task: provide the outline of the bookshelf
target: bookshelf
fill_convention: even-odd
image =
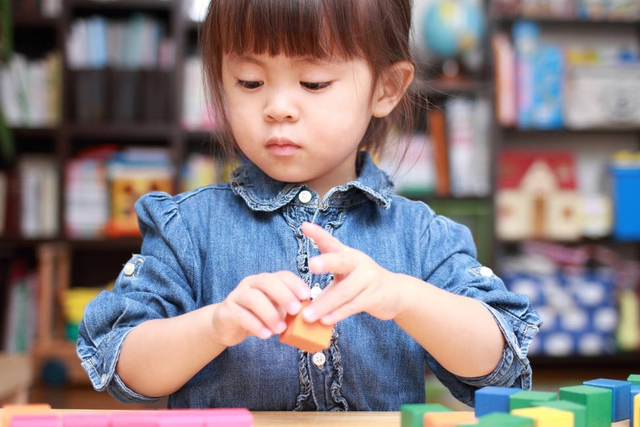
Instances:
[[[17,51],[33,58],[42,57],[46,52],[57,51],[63,60],[59,84],[61,89],[59,121],[52,125],[33,127],[23,125],[12,128],[19,154],[48,154],[62,175],[57,191],[58,231],[54,236],[22,238],[15,225],[0,238],[0,307],[7,307],[8,292],[7,273],[14,258],[24,258],[33,269],[37,267],[52,297],[41,302],[48,321],[40,325],[36,348],[36,375],[41,375],[48,362],[56,362],[48,368],[61,370],[67,381],[86,382],[85,376],[79,371],[73,343],[64,339],[64,325],[60,324],[59,295],[67,286],[100,286],[114,278],[130,254],[139,250],[141,238],[128,236],[117,238],[82,238],[69,235],[65,230],[66,211],[64,177],[65,165],[83,150],[111,143],[120,147],[137,146],[167,149],[171,164],[177,169],[192,152],[210,153],[210,131],[194,128],[186,129],[182,124],[181,109],[184,94],[185,60],[196,52],[198,24],[188,18],[181,0],[115,0],[111,1],[65,0],[60,15],[52,18],[29,12],[14,11],[15,41]],[[150,71],[127,73],[106,67],[98,70],[72,67],[68,60],[69,39],[72,27],[77,20],[99,16],[109,20],[127,20],[140,12],[164,25],[172,54],[172,65]],[[489,141],[487,159],[491,189],[487,194],[459,196],[432,193],[427,196],[415,196],[438,206],[441,211],[449,210],[454,218],[464,220],[465,212],[474,212],[475,227],[482,232],[483,262],[493,266],[508,245],[496,237],[493,222],[497,157],[502,149],[511,145],[514,139],[525,139],[520,145],[534,144],[539,140],[554,140],[632,135],[638,148],[640,129],[527,130],[501,126],[494,115],[486,132]],[[490,36],[497,31],[510,31],[517,17],[490,13],[485,62],[480,72],[467,79],[447,80],[431,78],[427,72],[418,91],[434,109],[443,108],[450,100],[460,98],[483,99],[493,106],[496,84],[492,67],[493,56],[489,46]],[[162,104],[169,106],[166,110],[146,117],[114,117],[107,104],[113,104],[114,90],[127,83],[127,78],[140,78],[144,76],[165,79]],[[634,355],[623,355],[587,357],[532,357],[533,369],[545,372],[573,368],[594,372],[604,365],[617,366],[621,376],[636,368]],[[77,82],[84,77],[117,82],[105,92],[104,117],[81,120],[76,91]],[[563,18],[536,18],[541,24],[559,27],[615,30],[621,26],[632,32],[640,30],[640,21],[579,20]],[[628,248],[636,260],[640,260],[640,249],[638,243],[630,243]],[[429,117],[423,117],[421,129],[428,129]],[[179,176],[175,173],[174,188],[179,188]]]
[[[569,150],[575,154],[579,177],[586,178],[578,190],[585,192],[598,190],[609,196],[613,196],[609,166],[610,157],[618,150],[628,150],[638,152],[640,148],[640,124],[621,127],[602,125],[576,127],[567,122],[561,127],[530,126],[520,127],[516,125],[502,123],[497,113],[493,125],[495,155],[510,150]],[[596,49],[600,47],[596,35],[601,34],[606,42],[632,45],[637,48],[640,43],[640,19],[636,11],[635,15],[627,14],[623,17],[583,16],[578,9],[574,15],[553,15],[546,12],[527,14],[521,10],[499,11],[499,5],[524,7],[524,5],[544,7],[543,3],[494,0],[489,13],[489,38],[499,33],[506,34],[514,45],[514,28],[520,20],[527,20],[539,27],[542,43],[559,45],[566,49],[589,46],[595,42]],[[616,342],[608,348],[611,353],[591,354],[584,347],[569,355],[537,354],[530,357],[535,378],[545,380],[569,380],[586,377],[618,378],[625,379],[627,375],[640,369],[639,348],[615,348],[620,344]],[[640,262],[640,238],[622,242],[610,232],[566,241],[547,238],[539,242],[555,248],[564,247],[569,251],[582,250],[590,251],[609,250],[618,257],[616,267]],[[624,290],[629,290],[637,296],[640,285],[638,278],[625,281],[623,275],[614,273],[613,290],[616,309],[620,310],[622,305],[618,299]],[[521,240],[502,240],[496,230],[494,255],[499,259],[504,259],[522,250]],[[585,268],[589,270],[596,265],[604,265],[600,259],[591,258]],[[494,194],[496,200],[499,189],[499,175],[495,175]],[[493,77],[497,97],[501,89],[499,78]],[[552,330],[559,324],[551,317],[546,319]],[[580,3],[567,1],[554,4],[544,3],[556,7],[561,4]],[[504,273],[498,267],[498,274]],[[618,311],[620,322],[622,314]]]

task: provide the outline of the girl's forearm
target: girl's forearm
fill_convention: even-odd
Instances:
[[[126,385],[137,393],[152,397],[161,397],[175,392],[213,359],[219,355],[226,347],[215,342],[212,333],[212,313],[217,305],[211,305],[173,318],[149,320],[135,327],[125,339],[116,368],[117,373]]]
[[[490,311],[478,301],[470,298],[450,293],[412,277],[398,274],[399,285],[403,290],[403,311],[393,320],[430,353],[444,368],[457,375],[468,377],[477,377],[489,374],[496,368],[500,360],[505,342],[503,335]]]

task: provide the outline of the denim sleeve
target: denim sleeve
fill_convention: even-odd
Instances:
[[[532,372],[527,353],[532,339],[538,333],[541,319],[531,306],[526,296],[508,291],[502,280],[495,275],[490,268],[480,265],[476,259],[476,250],[471,234],[467,228],[444,217],[437,216],[432,218],[423,239],[426,253],[426,281],[447,291],[473,298],[486,306],[495,319],[505,338],[505,344],[501,359],[493,372],[483,377],[468,378],[455,375],[445,369],[431,356],[427,354],[427,364],[436,377],[451,391],[452,395],[462,402],[470,406],[474,405],[475,390],[485,386],[515,387],[527,390],[531,388]]]
[[[119,274],[112,292],[103,291],[87,305],[80,325],[76,351],[96,391],[107,391],[121,403],[148,403],[158,399],[154,397],[143,396],[129,389],[118,376],[115,370],[122,346],[127,334],[135,327],[146,320],[173,317],[195,309],[197,297],[194,284],[199,280],[195,267],[193,244],[180,216],[177,204],[166,193],[152,193],[140,199],[135,206],[143,238],[142,253],[133,255]]]

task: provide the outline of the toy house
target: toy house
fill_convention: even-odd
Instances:
[[[498,186],[496,197],[496,232],[499,239],[508,240],[540,239],[564,241],[577,240],[581,234],[580,199],[576,184],[575,161],[572,153],[567,151],[533,151],[505,150],[500,156]]]

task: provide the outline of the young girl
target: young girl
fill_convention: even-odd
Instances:
[[[103,292],[86,307],[77,350],[96,390],[106,390],[122,402],[151,402],[167,394],[169,407],[246,407],[252,410],[398,410],[403,403],[425,403],[425,364],[460,401],[473,405],[475,390],[484,385],[531,388],[531,367],[525,355],[541,321],[524,297],[507,291],[500,279],[476,261],[472,237],[466,228],[434,213],[427,205],[394,195],[389,177],[376,167],[368,152],[382,147],[392,124],[413,114],[404,94],[415,73],[409,50],[411,1],[405,0],[212,0],[201,36],[207,78],[223,131],[220,137],[227,150],[247,161],[232,174],[230,184],[213,185],[175,196],[155,192],[140,199],[136,206],[143,238],[142,251],[126,263],[112,292]],[[307,320],[335,326],[329,348],[314,355],[279,342],[286,314],[296,314],[313,294],[313,302],[300,314]]]

